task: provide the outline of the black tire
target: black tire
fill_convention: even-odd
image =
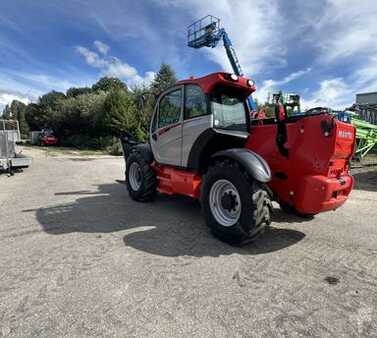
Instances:
[[[264,188],[262,184],[250,178],[244,169],[238,163],[226,160],[215,163],[216,164],[210,167],[204,179],[202,194],[202,204],[205,216],[206,222],[216,237],[223,241],[234,245],[238,245],[253,238],[262,231],[265,226],[270,224],[270,213],[271,203],[267,192]],[[241,204],[241,208],[239,217],[233,225],[225,226],[218,222],[211,209],[210,200],[211,189],[216,182],[225,180],[230,182],[237,190]]]
[[[279,202],[280,207],[285,213],[297,216],[303,218],[307,219],[311,219],[313,218],[315,214],[302,213],[297,210],[292,206],[284,202]]]
[[[153,200],[156,194],[157,180],[154,172],[150,165],[146,161],[139,152],[132,152],[127,159],[126,168],[126,179],[127,187],[130,197],[134,200],[141,202],[145,202]],[[137,189],[135,191],[130,183],[130,178],[128,174],[131,166],[133,163],[137,163],[137,164],[140,169],[140,187]]]

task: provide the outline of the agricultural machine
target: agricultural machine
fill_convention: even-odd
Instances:
[[[296,93],[283,93],[280,91],[278,92],[272,93],[271,97],[268,99],[268,103],[271,104],[275,105],[276,103],[280,103],[286,106],[287,113],[289,116],[292,115],[300,114],[301,112],[300,99],[300,95]]]
[[[348,110],[341,112],[337,114],[337,118],[341,121],[352,124],[356,129],[356,143],[355,158],[361,161],[373,148],[377,147],[377,125],[368,122],[361,119],[358,113],[357,114],[358,107],[355,107],[357,111],[352,111]]]
[[[126,164],[126,180],[129,193],[132,199],[142,202],[151,201],[158,192],[170,195],[179,194],[200,200],[207,223],[217,237],[229,243],[240,243],[256,236],[270,222],[271,200],[276,200],[284,210],[307,216],[338,208],[345,202],[353,186],[353,179],[349,174],[349,164],[355,142],[355,130],[353,126],[339,121],[325,112],[308,116],[302,115],[287,117],[285,105],[276,105],[275,117],[258,121],[250,119],[250,111],[253,107],[251,95],[256,89],[254,82],[238,73],[233,74],[218,72],[202,77],[180,81],[160,94],[156,103],[150,126],[149,140],[148,144],[140,144],[129,134],[123,135],[122,142]],[[215,45],[220,37],[228,44],[228,52],[234,65],[240,69],[235,53],[224,30],[219,27],[219,21],[210,17],[209,26],[199,21],[189,28],[189,45],[194,47]]]

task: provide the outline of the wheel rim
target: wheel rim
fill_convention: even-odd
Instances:
[[[209,198],[210,208],[212,213],[214,217],[218,223],[225,227],[229,227],[234,225],[239,219],[241,214],[241,200],[238,191],[234,185],[229,181],[224,179],[220,179],[213,184],[210,190]]]
[[[142,176],[140,167],[138,163],[136,162],[134,162],[130,165],[128,174],[129,178],[129,182],[132,189],[132,190],[136,191],[139,190],[140,187],[142,182]]]

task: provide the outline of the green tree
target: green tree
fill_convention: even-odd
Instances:
[[[66,98],[65,94],[60,92],[54,91],[54,90],[44,95],[39,98],[39,104],[43,107],[50,107],[51,109],[55,109],[59,104],[60,102]]]
[[[47,117],[45,113],[41,108],[39,104],[34,103],[30,103],[26,108],[25,116],[27,121],[30,128],[30,130],[35,131],[42,129],[42,128],[47,126]]]
[[[7,120],[11,119],[12,111],[11,113],[10,106],[7,104],[4,108],[2,114],[2,118],[6,120]]]
[[[95,92],[102,91],[108,92],[109,91],[121,89],[122,90],[126,90],[127,92],[127,87],[125,83],[120,80],[120,79],[112,77],[102,77],[99,81],[92,86],[92,90]]]
[[[77,87],[79,88],[72,87],[67,90],[66,95],[68,97],[76,97],[80,95],[89,94],[92,92],[92,89],[88,87]]]
[[[140,128],[142,129],[144,134],[147,135],[149,130],[149,125],[155,102],[155,98],[151,95],[150,90],[147,86],[143,85],[138,86],[134,86],[132,94],[137,111],[138,120],[140,124]]]
[[[104,102],[108,94],[104,92],[96,93],[91,93],[68,98],[62,102],[59,117],[59,130],[66,131],[70,134],[80,133],[81,134],[89,134],[94,136],[100,132],[97,132],[98,122],[100,120],[104,110]]]
[[[149,125],[153,112],[156,100],[160,93],[176,83],[177,79],[175,73],[169,64],[161,64],[159,71],[156,74],[149,88],[141,87],[134,91],[139,107],[139,108],[142,113],[142,128],[147,135],[149,129]],[[142,106],[139,104],[142,103]]]
[[[21,136],[24,138],[28,138],[30,130],[26,118],[26,105],[25,105],[19,110],[18,115],[18,119]]]
[[[56,132],[59,127],[59,123],[61,112],[61,108],[62,104],[67,98],[65,94],[61,92],[58,92],[53,90],[53,91],[47,93],[40,97],[38,101],[38,113],[37,119],[39,122],[39,129],[44,128],[52,128]],[[31,119],[28,115],[26,119]]]
[[[156,96],[169,87],[173,85],[177,82],[177,79],[175,73],[171,67],[170,65],[162,63],[159,70],[151,84],[150,90],[152,94]]]
[[[133,135],[140,140],[145,139],[145,134],[141,127],[141,120],[136,107],[134,99],[130,93],[118,89],[109,93],[104,103],[104,111],[102,119],[102,128],[105,134],[118,136],[123,132],[127,132]]]
[[[51,91],[40,97],[37,103],[31,103],[26,106],[21,102],[15,102],[5,107],[3,113],[4,118],[19,118],[20,126],[24,135],[28,132],[28,126],[32,130],[40,130],[44,128],[52,128],[63,145],[74,145],[80,147],[98,147],[107,148],[120,143],[114,137],[126,130],[140,140],[145,140],[148,132],[150,119],[155,103],[155,96],[176,82],[175,74],[169,65],[162,65],[150,86],[143,85],[128,91],[127,85],[117,78],[104,77],[91,87],[71,88],[67,90],[67,94],[55,91]]]
[[[19,124],[20,132],[22,136],[23,137],[27,137],[29,133],[29,126],[26,120],[25,116],[26,108],[27,106],[22,102],[17,100],[13,100],[10,105],[7,105],[4,110],[3,114],[3,118],[5,119],[9,119],[18,120]]]

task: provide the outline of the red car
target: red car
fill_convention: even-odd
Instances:
[[[42,130],[41,136],[40,139],[40,144],[43,146],[47,146],[56,145],[58,142],[58,138],[55,136],[54,135],[52,130]]]

